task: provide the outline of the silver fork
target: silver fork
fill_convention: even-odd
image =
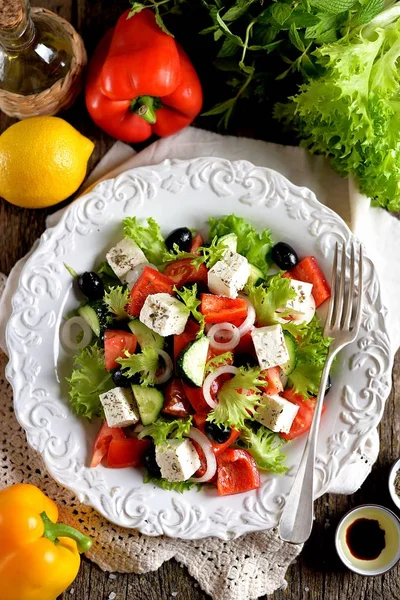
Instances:
[[[350,260],[348,261],[345,247],[336,243],[332,272],[331,297],[323,335],[333,338],[322,374],[315,410],[312,423],[298,471],[295,478],[294,483],[284,507],[279,524],[279,533],[282,540],[294,543],[303,543],[310,537],[314,516],[313,501],[314,473],[314,467],[318,432],[326,385],[333,359],[341,349],[356,339],[360,324],[362,308],[363,253],[361,245],[358,254],[358,295],[355,299],[356,286],[355,282],[356,250],[353,242],[350,251]],[[346,286],[346,267],[349,261],[349,273],[348,286]]]

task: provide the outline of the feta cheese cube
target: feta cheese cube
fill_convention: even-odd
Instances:
[[[138,245],[133,240],[126,238],[124,238],[105,255],[108,263],[118,278],[124,282],[126,274],[132,269],[139,264],[146,263],[148,262],[145,255]]]
[[[267,394],[263,394],[262,399],[263,406],[258,408],[255,414],[255,420],[256,420],[270,429],[275,432],[279,432],[288,433],[291,427],[299,408],[298,406],[277,395],[275,396],[268,396]]]
[[[262,369],[266,369],[286,363],[289,359],[289,354],[286,345],[281,324],[275,325],[252,329],[251,335],[254,345],[260,368]]]
[[[166,293],[157,293],[148,296],[141,310],[139,318],[142,323],[163,337],[171,335],[176,335],[181,334],[184,330],[189,316],[189,312],[185,305],[176,298]]]
[[[178,482],[187,480],[199,469],[201,464],[198,453],[189,439],[179,440],[173,439],[156,446],[156,461],[161,471],[161,476],[171,482]]]
[[[140,417],[138,408],[132,392],[129,388],[116,387],[100,395],[100,400],[103,407],[107,423],[109,427],[123,427],[136,424],[139,421]]]
[[[293,312],[298,314],[299,316],[305,313],[309,298],[310,298],[313,286],[312,284],[292,279],[289,283],[296,293],[296,295],[293,299],[289,300],[284,308],[293,309]]]
[[[224,255],[224,259],[217,262],[208,272],[208,286],[211,292],[218,295],[222,295],[231,298],[236,298],[240,290],[245,286],[250,275],[250,266],[246,258],[238,253],[227,250]]]

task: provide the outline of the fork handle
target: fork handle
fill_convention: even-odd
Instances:
[[[279,533],[282,540],[293,543],[303,543],[309,538],[312,528],[314,515],[313,504],[314,472],[314,467],[317,441],[321,415],[325,392],[326,385],[333,359],[338,350],[329,351],[322,375],[316,405],[311,426],[300,464],[291,490],[285,504],[279,524]]]

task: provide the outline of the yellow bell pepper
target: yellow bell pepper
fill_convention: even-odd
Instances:
[[[35,486],[27,484],[18,484],[0,491],[0,600],[55,600],[74,580],[80,568],[80,552],[86,552],[93,541],[68,525],[57,524],[58,512],[57,505]]]

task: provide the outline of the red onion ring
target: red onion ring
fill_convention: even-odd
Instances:
[[[215,349],[224,351],[228,351],[232,350],[239,344],[240,340],[240,336],[239,329],[234,325],[227,322],[214,324],[207,333],[210,340],[210,346]],[[231,333],[231,336],[228,341],[224,342],[220,342],[216,341],[217,334],[219,337],[226,338],[226,333],[224,336],[223,332]]]
[[[173,364],[171,358],[168,353],[163,350],[159,349],[158,348],[157,352],[164,362],[164,369],[160,375],[156,376],[155,380],[155,384],[157,385],[165,383],[171,376],[173,371]]]
[[[203,384],[203,392],[204,398],[209,406],[214,409],[217,405],[217,404],[211,395],[211,387],[213,382],[221,375],[226,373],[235,375],[238,371],[237,367],[227,365],[220,367],[213,372],[208,375],[205,380]]]
[[[62,342],[65,346],[71,350],[80,350],[86,348],[90,342],[93,334],[91,329],[87,322],[83,318],[79,316],[74,316],[69,319],[63,324],[60,336]],[[83,334],[82,340],[79,342],[76,341],[76,335],[74,340],[72,334],[72,328],[74,325],[79,327],[82,330]]]
[[[130,291],[134,286],[145,268],[148,267],[154,270],[159,270],[156,266],[148,262],[144,262],[137,265],[127,272],[124,279],[127,284]]]
[[[201,448],[204,453],[206,460],[207,466],[206,471],[204,475],[200,477],[191,477],[189,481],[197,483],[201,483],[209,481],[213,478],[216,472],[217,468],[217,463],[215,455],[210,442],[206,436],[198,429],[192,426],[187,436],[187,437],[195,441]]]
[[[248,307],[247,316],[243,323],[238,327],[241,338],[253,328],[256,318],[256,313],[255,309],[253,305],[248,298],[248,297],[242,294],[239,294],[239,297],[245,299]]]

